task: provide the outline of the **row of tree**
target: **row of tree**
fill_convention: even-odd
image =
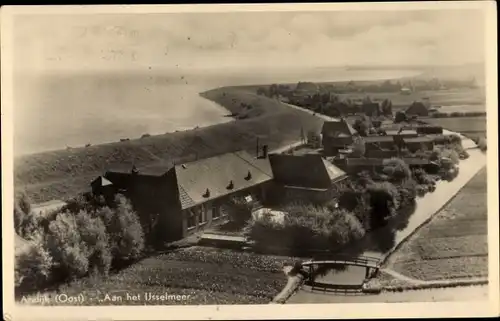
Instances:
[[[112,266],[116,267],[134,260],[140,257],[144,249],[144,233],[138,217],[128,200],[123,195],[117,195],[110,207],[100,202],[89,202],[80,198],[72,201],[62,209],[42,216],[34,214],[26,194],[20,193],[16,199],[14,212],[15,232],[29,242],[28,250],[20,253],[16,260],[15,277],[17,289],[23,292],[35,290],[41,286],[56,282],[61,282],[81,277],[90,273],[107,275]]]

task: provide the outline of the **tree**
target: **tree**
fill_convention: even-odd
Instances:
[[[50,222],[46,239],[46,247],[53,258],[56,271],[54,274],[64,280],[67,278],[74,278],[84,276],[88,271],[89,262],[88,259],[88,250],[87,246],[82,240],[76,219],[72,213],[66,211],[59,214],[54,221]]]
[[[394,185],[388,182],[378,182],[368,186],[367,190],[369,195],[370,200],[371,214],[371,223],[372,228],[380,225],[386,220],[390,217],[394,216],[396,212],[399,207],[399,195],[398,191]]]
[[[31,205],[31,201],[25,192],[20,192],[15,195],[14,210],[13,212],[14,216],[14,224],[15,232],[25,239],[30,239],[33,234],[38,228],[38,223],[36,215],[32,212]]]
[[[360,137],[358,137],[354,139],[354,140],[352,148],[352,155],[356,157],[362,157],[365,155],[366,149],[364,140]]]
[[[109,238],[103,220],[99,217],[93,217],[88,213],[84,211],[80,211],[76,216],[77,225],[81,235],[81,238],[88,250],[87,254],[89,263],[89,270],[99,272],[102,274],[107,275],[109,271],[112,261],[112,256],[109,244]]]
[[[365,121],[364,121],[360,119],[356,119],[356,120],[353,125],[353,128],[358,132],[360,136],[367,136],[368,132],[368,126]]]
[[[407,117],[405,113],[402,111],[398,111],[395,116],[394,123],[398,123],[407,121]]]
[[[277,84],[272,84],[269,89],[269,95],[271,98],[275,97],[279,97],[278,87]]]
[[[384,99],[381,104],[382,114],[388,116],[392,115],[392,101],[388,100],[389,99]]]
[[[144,233],[138,217],[131,204],[125,196],[118,194],[115,198],[116,208],[113,210],[105,210],[101,212],[109,237],[113,258],[119,261],[127,261],[139,258],[144,248]]]
[[[16,257],[15,274],[15,286],[23,289],[24,290],[34,290],[46,284],[50,279],[53,260],[49,252],[43,247],[43,237],[39,234],[37,234],[30,243],[32,244],[27,251],[20,254]]]

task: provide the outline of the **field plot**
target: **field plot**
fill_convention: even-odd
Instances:
[[[293,258],[253,254],[219,249],[200,247],[192,247],[148,258],[124,270],[105,279],[86,278],[59,288],[58,292],[68,295],[77,295],[81,293],[87,298],[83,305],[122,305],[127,304],[146,305],[172,305],[181,304],[185,305],[202,304],[267,304],[283,289],[287,280],[282,268],[284,263],[292,263]],[[144,296],[145,292],[161,295],[166,293],[170,295],[190,295],[187,300],[150,301]],[[126,300],[126,294],[133,295],[142,295],[140,300]],[[105,300],[105,293],[120,298],[116,300]],[[54,295],[55,293],[44,293]]]
[[[463,133],[484,133],[486,136],[486,117],[458,117],[454,118],[429,118],[425,120],[425,122],[436,125],[439,125],[449,130],[458,132]]]
[[[425,226],[407,241],[388,261],[387,268],[391,269],[408,277],[425,281],[477,277],[486,277],[488,273],[487,224],[486,168],[484,168],[462,189],[452,201]]]
[[[344,94],[340,94],[341,99],[362,99],[368,95],[373,100],[381,101],[385,99],[391,99],[394,108],[407,108],[415,101],[420,101],[426,98],[429,98],[430,103],[435,106],[452,106],[456,105],[461,106],[466,105],[468,106],[467,111],[485,111],[485,98],[484,89],[480,88],[475,88],[471,89],[452,90],[430,91],[421,91],[412,93],[408,95],[403,95],[397,92],[395,93],[375,93],[365,92]],[[459,108],[455,111],[464,111]]]

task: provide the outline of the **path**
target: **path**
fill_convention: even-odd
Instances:
[[[332,117],[322,114],[314,112],[305,108],[300,107],[289,103],[287,103],[280,101],[283,104],[289,107],[299,110],[303,112],[308,113],[322,119],[326,121],[330,121],[339,122],[340,120],[341,119]]]
[[[330,293],[325,293],[318,291],[313,292],[302,289],[288,300],[286,304],[321,303],[373,303],[377,302],[390,303],[402,302],[406,303],[411,302],[438,302],[463,301],[467,302],[476,301],[484,301],[488,300],[488,285],[480,285],[478,286],[468,286],[449,288],[414,290],[410,290],[402,292],[383,292],[377,295],[358,293],[339,295],[333,295]]]

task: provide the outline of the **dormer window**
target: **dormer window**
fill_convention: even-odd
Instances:
[[[228,184],[227,189],[228,189],[230,190],[234,188],[234,184],[232,180],[229,182],[229,186]]]
[[[249,170],[246,176],[245,175],[245,180],[247,180],[247,181],[252,179],[252,175],[250,171]]]

